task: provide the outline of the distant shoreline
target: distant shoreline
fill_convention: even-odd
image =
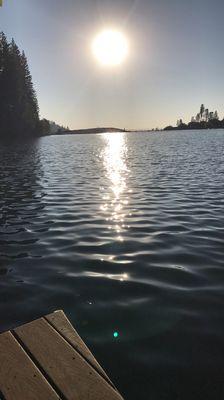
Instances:
[[[149,130],[130,130],[118,128],[88,128],[84,129],[68,130],[61,131],[54,133],[49,134],[43,136],[51,136],[72,135],[77,135],[92,134],[113,133],[120,132],[127,133],[143,133],[141,132],[150,133],[166,132],[179,131],[185,131],[185,132],[197,130],[209,131],[210,130],[223,130],[224,128],[220,127],[205,128],[199,127],[185,127],[184,129],[181,127],[170,127],[172,126],[159,130],[160,129],[153,130],[147,129]]]
[[[82,134],[93,134],[102,133],[125,132],[129,132],[128,130],[124,129],[109,127],[101,128],[88,128],[84,129],[68,130],[61,131],[53,134],[54,135],[63,135],[67,134],[71,135]]]

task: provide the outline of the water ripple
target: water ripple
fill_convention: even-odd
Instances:
[[[127,399],[199,399],[198,393],[207,399],[222,398],[223,365],[224,291],[224,160],[224,131],[186,132],[87,135],[46,137],[33,142],[0,147],[0,306],[1,318],[0,329],[4,330],[57,309],[64,309],[83,337],[88,343]],[[208,382],[204,392],[201,382]],[[113,335],[114,330],[119,334],[116,340]],[[188,388],[194,387],[194,394]]]

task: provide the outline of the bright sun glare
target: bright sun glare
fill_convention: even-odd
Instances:
[[[121,32],[114,30],[104,30],[95,37],[92,44],[92,51],[97,60],[103,65],[108,66],[113,66],[120,65],[125,59],[127,55],[128,51],[128,43],[126,37]]]

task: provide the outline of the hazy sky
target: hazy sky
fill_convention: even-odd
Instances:
[[[3,0],[3,6],[0,10],[0,30],[4,31],[9,39],[13,37],[21,49],[24,49],[27,56],[40,106],[41,116],[45,117],[73,128],[97,126],[116,126],[130,128],[143,128],[162,127],[170,123],[175,124],[178,117],[186,121],[197,112],[202,102],[212,109],[218,109],[220,115],[224,116],[224,4],[223,0],[55,0]],[[116,68],[104,68],[97,63],[91,52],[91,43],[94,35],[103,29],[111,27],[123,31],[128,38],[130,47],[129,55],[124,64]]]

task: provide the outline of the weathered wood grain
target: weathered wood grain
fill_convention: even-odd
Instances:
[[[123,400],[117,391],[110,386],[101,375],[97,373],[95,369],[87,362],[83,358],[53,327],[52,328],[44,318],[39,319],[15,329],[16,334],[24,344],[37,362],[64,395],[67,400]]]
[[[57,400],[60,398],[31,360],[23,349],[10,332],[5,333],[0,335],[0,389],[3,395],[6,400],[38,400],[42,399],[51,400]]]
[[[115,388],[113,384],[103,369],[92,354],[70,322],[62,310],[60,310],[46,316],[45,317],[50,324],[76,349],[107,381]]]

